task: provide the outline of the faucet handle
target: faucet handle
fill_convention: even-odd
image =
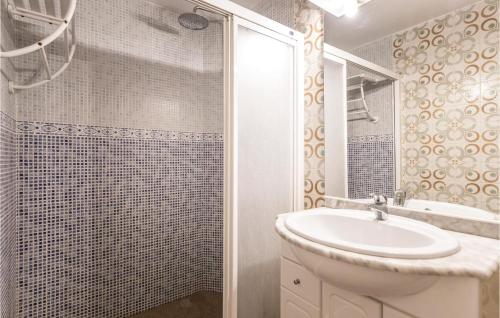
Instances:
[[[401,189],[396,189],[394,192],[394,205],[404,207],[407,198],[407,194],[405,190]]]
[[[383,204],[388,202],[387,197],[386,195],[378,195],[374,193],[370,194],[370,195],[373,199],[375,204]]]
[[[396,195],[401,195],[406,196],[406,191],[402,189],[396,189],[394,192],[396,197]]]

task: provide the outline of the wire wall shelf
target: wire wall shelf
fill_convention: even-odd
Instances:
[[[379,81],[365,74],[361,74],[354,76],[347,78],[347,92],[358,92],[361,97],[347,100],[348,106],[354,103],[358,105],[361,103],[361,107],[348,110],[348,115],[353,116],[365,115],[363,117],[359,117],[349,118],[348,121],[367,120],[373,123],[378,122],[379,118],[373,115],[370,110],[366,101],[365,94],[365,85],[368,84],[376,85]]]
[[[9,15],[13,20],[39,25],[47,24],[55,27],[55,30],[49,35],[28,46],[10,51],[0,51],[0,58],[11,58],[38,52],[42,63],[42,67],[46,74],[45,79],[26,83],[17,83],[13,81],[9,81],[9,92],[13,93],[17,90],[28,89],[42,85],[56,78],[62,74],[72,61],[76,48],[76,32],[74,15],[76,7],[77,0],[7,0],[7,7]],[[64,49],[64,63],[55,71],[53,71],[47,56],[47,46],[56,41],[59,37],[63,37]]]

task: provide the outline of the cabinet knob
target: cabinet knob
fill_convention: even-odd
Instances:
[[[294,280],[293,283],[295,285],[299,285],[301,283],[300,278],[299,280],[298,278]]]

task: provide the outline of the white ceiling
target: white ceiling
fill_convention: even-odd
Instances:
[[[373,0],[360,8],[357,15],[351,18],[345,17],[338,18],[328,13],[325,19],[325,41],[328,43],[345,50],[349,50],[373,41],[428,20],[442,15],[454,10],[471,4],[477,2],[477,0]]]

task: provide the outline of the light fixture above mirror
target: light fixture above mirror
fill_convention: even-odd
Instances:
[[[355,16],[358,11],[359,7],[373,0],[309,0],[313,3],[319,7],[327,12],[332,14],[337,17],[342,17],[344,16],[351,17]]]

